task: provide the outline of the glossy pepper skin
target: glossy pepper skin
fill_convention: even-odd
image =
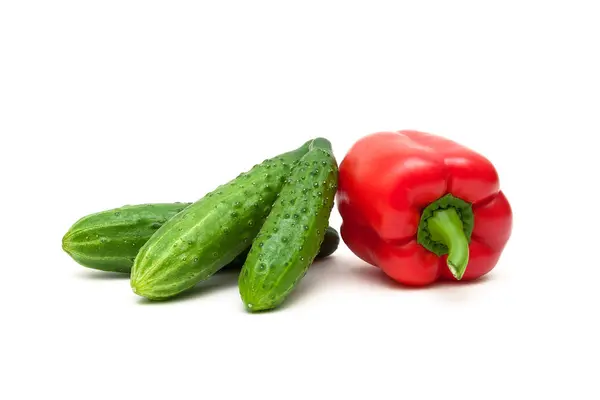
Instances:
[[[379,267],[391,278],[406,285],[419,286],[428,285],[440,279],[469,280],[479,278],[494,268],[510,236],[512,227],[512,211],[508,201],[500,189],[498,175],[493,165],[483,156],[450,140],[434,135],[416,131],[380,132],[366,136],[354,144],[340,165],[339,174],[338,207],[343,220],[341,228],[342,239],[355,254],[366,262]]]

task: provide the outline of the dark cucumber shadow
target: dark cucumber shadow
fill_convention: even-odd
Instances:
[[[237,286],[238,282],[238,278],[240,270],[233,268],[227,268],[222,270],[221,270],[206,280],[197,284],[196,286],[172,298],[158,301],[155,301],[144,298],[139,298],[137,303],[147,305],[158,305],[174,303],[196,299],[216,291]]]

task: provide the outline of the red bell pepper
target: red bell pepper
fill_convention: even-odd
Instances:
[[[339,166],[338,207],[343,220],[341,228],[342,239],[355,254],[366,262],[379,267],[390,277],[403,284],[419,286],[430,284],[439,279],[473,280],[489,272],[496,264],[510,236],[512,227],[512,212],[509,203],[499,187],[498,175],[493,165],[481,155],[448,139],[418,131],[378,132],[365,137],[354,144]]]

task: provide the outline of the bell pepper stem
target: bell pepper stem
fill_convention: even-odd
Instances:
[[[432,217],[427,220],[429,231],[432,239],[440,242],[448,247],[448,252],[447,265],[454,277],[459,280],[463,277],[469,260],[469,243],[463,229],[463,224],[458,214],[454,208],[448,208],[435,211]]]

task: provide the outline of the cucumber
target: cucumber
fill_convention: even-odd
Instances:
[[[324,258],[329,256],[334,253],[337,249],[339,245],[340,241],[340,237],[337,231],[333,227],[329,226],[326,230],[323,242],[317,255],[317,258]]]
[[[329,226],[326,230],[326,233],[318,254],[317,253],[316,259],[322,259],[328,257],[334,253],[337,249],[340,242],[340,238],[339,234],[333,227]],[[223,269],[227,268],[229,270],[237,269],[241,269],[247,258],[250,248],[249,247],[237,256],[233,261],[223,268]]]
[[[160,300],[172,297],[192,287],[197,283],[208,278],[231,261],[249,246],[260,229],[294,164],[307,152],[308,142],[300,148],[267,160],[227,183],[219,187],[185,209],[159,228],[140,250],[135,260],[131,273],[131,288],[137,294],[152,300]]]
[[[338,167],[332,152],[330,143],[326,139],[318,138],[309,145],[309,150],[301,159],[298,165],[294,168],[260,231],[254,240],[239,277],[239,288],[241,297],[247,309],[252,312],[260,311],[274,308],[281,304],[302,278],[318,253],[325,236],[329,218],[333,205],[337,187]]]
[[[169,204],[153,204],[131,205],[104,211],[83,217],[73,224],[62,239],[62,248],[77,262],[86,267],[106,271],[130,273],[134,260],[140,249],[161,226],[191,203],[171,203]]]
[[[68,231],[63,237],[62,244],[63,249],[77,262],[86,267],[106,271],[115,272],[130,273],[133,262],[139,250],[151,237],[159,227],[191,203],[172,203],[170,204],[146,204],[125,206],[92,214],[79,219]],[[329,227],[318,258],[323,258],[332,254],[339,244],[340,238],[335,228]],[[249,251],[249,247],[225,267],[231,269],[241,269]]]

